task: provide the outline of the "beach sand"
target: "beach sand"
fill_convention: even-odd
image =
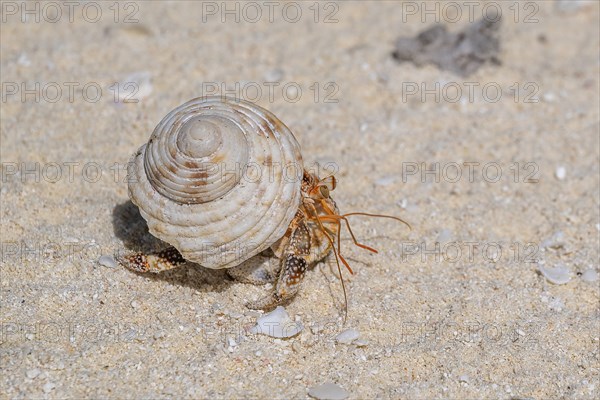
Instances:
[[[397,62],[391,55],[398,37],[413,37],[439,20],[455,33],[469,23],[468,6],[456,22],[450,9],[428,2],[434,14],[426,15],[422,2],[239,3],[177,2],[96,2],[72,7],[59,2],[60,15],[46,3],[30,2],[28,15],[20,2],[3,2],[1,33],[1,229],[0,392],[2,398],[308,398],[308,389],[329,381],[343,387],[352,399],[443,398],[598,398],[600,389],[599,230],[599,6],[597,2],[502,2],[499,65],[488,63],[466,78],[433,66]],[[413,230],[389,220],[353,216],[351,226],[361,241],[380,250],[377,255],[357,248],[345,233],[341,248],[356,274],[344,273],[348,294],[348,320],[344,323],[344,299],[333,258],[316,266],[306,276],[301,291],[285,310],[305,328],[289,340],[247,333],[260,314],[244,306],[270,289],[231,281],[224,273],[190,265],[152,277],[97,263],[101,256],[160,247],[128,198],[125,171],[128,160],[166,113],[189,99],[217,92],[252,100],[276,114],[292,130],[299,141],[306,166],[334,171],[339,183],[333,195],[342,212],[359,211],[397,215],[409,222]],[[350,327],[360,332],[360,343],[338,344],[334,337]],[[478,20],[491,2],[475,3],[471,14]]]

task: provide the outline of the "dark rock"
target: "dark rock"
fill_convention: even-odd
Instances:
[[[497,55],[500,49],[499,29],[500,19],[494,22],[484,18],[472,24],[461,31],[456,33],[450,33],[444,25],[435,25],[420,33],[414,38],[399,38],[396,43],[395,49],[392,55],[399,62],[412,62],[419,67],[427,64],[433,64],[442,69],[451,71],[462,76],[467,76],[473,73],[485,63],[500,64]]]

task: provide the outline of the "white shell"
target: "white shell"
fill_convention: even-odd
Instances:
[[[205,97],[194,99],[172,110],[156,127],[149,141],[135,153],[128,168],[129,196],[147,222],[151,233],[177,248],[185,259],[213,269],[232,267],[266,249],[284,235],[299,206],[301,194],[302,162],[299,144],[289,129],[270,112],[249,102],[219,97]]]

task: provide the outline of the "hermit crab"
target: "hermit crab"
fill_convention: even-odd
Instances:
[[[348,216],[363,215],[390,218],[406,223],[397,217],[362,213],[341,214],[330,194],[337,186],[334,176],[320,177],[304,168],[299,144],[288,127],[270,112],[250,102],[225,97],[216,96],[193,99],[169,112],[156,127],[147,144],[142,145],[133,156],[128,166],[128,190],[130,199],[138,207],[152,234],[172,246],[153,254],[138,253],[119,256],[118,261],[127,268],[139,272],[160,272],[190,261],[212,269],[226,268],[230,276],[241,281],[258,284],[276,281],[273,293],[248,304],[249,308],[270,309],[291,299],[297,292],[307,269],[333,252],[341,276],[340,262],[352,273],[351,268],[340,252],[340,234],[342,223],[346,225],[355,245],[373,252],[377,250],[358,242],[350,227]]]

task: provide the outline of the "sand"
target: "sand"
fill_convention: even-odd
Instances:
[[[0,393],[2,398],[306,398],[311,387],[330,382],[343,387],[354,398],[394,398],[598,398],[600,389],[599,232],[599,6],[597,2],[502,2],[499,65],[486,63],[468,78],[428,65],[399,64],[391,55],[398,37],[413,37],[433,24],[436,15],[425,15],[421,2],[278,3],[271,16],[265,3],[236,3],[240,14],[222,14],[221,2],[120,3],[101,2],[71,7],[60,2],[61,15],[51,3],[29,3],[26,15],[20,2],[3,2],[1,32],[1,234]],[[343,322],[343,297],[332,260],[308,272],[301,292],[285,309],[305,330],[288,340],[247,333],[260,314],[243,306],[269,289],[230,281],[224,273],[190,265],[153,277],[98,264],[99,257],[139,248],[160,247],[127,197],[126,162],[168,111],[191,98],[214,93],[215,87],[269,108],[292,129],[301,145],[306,164],[334,168],[339,184],[333,195],[341,210],[394,214],[408,220],[413,230],[389,220],[354,217],[351,224],[361,241],[380,250],[373,255],[344,238],[341,246],[356,275],[346,275],[349,302],[347,323]],[[453,32],[470,22],[466,6],[460,19],[439,5],[438,18]],[[538,268],[559,268],[569,281],[554,285]],[[337,343],[334,337],[346,329],[357,329],[361,342]],[[472,12],[478,19],[488,3],[476,3]]]

